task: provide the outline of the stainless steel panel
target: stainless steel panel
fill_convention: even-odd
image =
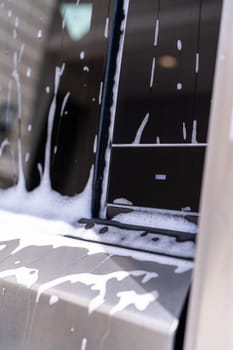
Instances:
[[[190,283],[192,262],[145,253],[139,253],[125,249],[104,246],[62,237],[59,248],[51,235],[44,247],[35,240],[35,246],[27,246],[21,250],[16,251],[23,239],[23,235],[19,235],[18,240],[0,242],[3,247],[1,253],[0,276],[0,349],[11,350],[42,349],[47,350],[82,349],[115,349],[140,350],[144,349],[167,350],[172,350],[179,318]],[[52,244],[58,247],[53,249]]]

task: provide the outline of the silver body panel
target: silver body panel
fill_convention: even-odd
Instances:
[[[147,253],[132,251],[122,248],[110,247],[69,238],[48,236],[45,241],[35,238],[35,246],[30,243],[27,238],[19,234],[17,239],[1,242],[0,285],[0,340],[0,349],[7,350],[13,350],[42,349],[47,350],[82,349],[115,349],[140,350],[144,349],[167,350],[172,350],[179,319],[190,284],[192,266],[192,262],[180,259],[176,259]]]
[[[209,135],[209,147],[207,152],[206,167],[205,171],[201,204],[201,210],[200,231],[198,239],[197,252],[194,275],[194,281],[191,296],[191,302],[188,319],[188,323],[185,350],[203,350],[207,349],[216,350],[233,350],[233,334],[232,330],[233,318],[232,304],[233,286],[233,263],[232,259],[233,231],[233,217],[232,213],[233,199],[233,111],[233,91],[232,87],[233,75],[233,47],[232,43],[233,31],[233,0],[224,0],[221,25],[213,98]]]

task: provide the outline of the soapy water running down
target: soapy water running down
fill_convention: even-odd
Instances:
[[[64,196],[52,189],[50,175],[50,164],[51,152],[56,150],[51,149],[53,125],[57,108],[57,99],[60,83],[66,68],[65,62],[55,68],[53,97],[48,114],[47,139],[46,140],[44,169],[38,164],[41,176],[40,185],[32,191],[28,192],[26,188],[23,163],[28,161],[30,155],[28,152],[23,160],[22,151],[21,128],[22,112],[22,100],[21,77],[19,72],[20,64],[22,63],[25,45],[21,44],[20,48],[14,52],[13,59],[12,77],[16,85],[18,104],[18,183],[14,186],[7,189],[0,190],[0,209],[33,215],[52,220],[60,220],[72,224],[76,222],[81,218],[91,218],[91,212],[93,166],[91,167],[88,180],[83,192],[72,197]],[[114,118],[116,109],[118,87],[126,24],[129,4],[128,0],[125,0],[124,5],[125,16],[121,26],[121,35],[115,76],[113,90],[113,103],[111,107],[111,123],[109,133],[109,145],[111,144],[113,129]],[[154,217],[153,226],[195,233],[196,231],[196,225],[190,223],[184,218],[175,218],[170,214],[162,213],[164,214],[157,213]],[[106,197],[106,189],[109,169],[108,168],[110,153],[110,145],[106,151],[106,168],[104,174],[101,209],[101,217],[105,217]],[[149,113],[147,113],[142,121],[135,138],[134,142],[139,143],[144,129],[149,119]],[[63,114],[67,101],[71,95],[68,91],[64,99],[61,110],[61,115]],[[0,147],[1,155],[9,145],[9,140],[5,139]],[[145,226],[148,215],[141,212],[138,224],[140,224],[140,219]],[[102,94],[103,84],[101,81],[100,88],[99,104],[102,100]],[[193,140],[196,141],[196,122],[194,126]],[[86,53],[82,52],[82,59]],[[38,30],[39,35],[41,38],[41,32]],[[156,37],[158,36],[158,24]],[[96,145],[94,145],[94,153],[96,149]],[[132,217],[132,213],[128,218]]]

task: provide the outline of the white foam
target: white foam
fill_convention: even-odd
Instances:
[[[17,283],[26,287],[27,288],[31,288],[35,283],[38,279],[38,270],[36,269],[32,269],[25,267],[17,267],[19,268],[11,269],[0,272],[0,278],[6,278],[13,277],[16,279]]]
[[[112,279],[116,279],[117,281],[121,281],[128,277],[134,277],[147,276],[148,272],[143,270],[134,270],[130,271],[117,271],[102,275],[90,273],[83,273],[68,275],[52,280],[46,283],[40,285],[37,292],[36,302],[38,303],[41,295],[50,289],[55,287],[65,282],[75,283],[79,282],[86,285],[90,287],[90,289],[98,292],[97,296],[93,298],[90,302],[88,306],[88,310],[89,314],[93,313],[95,310],[105,303],[105,299],[107,292],[107,286],[108,282]],[[128,295],[122,294],[121,297],[121,304],[126,305],[128,304]],[[157,273],[154,273],[152,276],[150,272],[150,279],[159,277]],[[136,308],[139,303],[138,299],[134,298],[136,299],[131,299],[131,303],[136,302]],[[146,295],[148,300],[147,292],[143,294]]]
[[[97,150],[98,135],[96,133],[93,146],[93,153],[96,154]]]
[[[81,346],[81,350],[86,350],[87,342],[87,338],[83,338],[82,341]]]
[[[26,164],[29,160],[30,158],[30,154],[28,151],[25,155],[25,162]]]
[[[37,38],[40,39],[43,37],[43,33],[41,29],[39,29],[37,33]]]
[[[195,73],[198,73],[199,71],[199,54],[197,51],[196,56],[195,69]]]
[[[109,38],[108,37],[109,31],[109,17],[107,17],[106,20],[105,24],[104,35],[105,39]]]
[[[83,217],[91,217],[91,207],[90,209],[92,185],[93,167],[90,172],[90,175],[86,186],[82,193],[72,197],[64,196],[45,186],[41,186],[30,192],[28,192],[24,189],[18,186],[12,187],[6,190],[0,190],[0,209],[9,210],[17,213],[21,213],[39,216],[44,218],[65,220],[65,222],[72,223]]]
[[[194,120],[193,122],[192,137],[191,141],[193,144],[198,143],[197,138],[197,120]]]
[[[177,40],[177,47],[178,51],[181,51],[182,49],[183,43],[182,45],[182,40],[178,39],[180,40]]]
[[[49,190],[50,188],[51,190],[50,170],[51,156],[50,158],[51,153],[51,149],[52,135],[53,125],[56,111],[57,97],[60,81],[65,69],[65,65],[64,63],[61,67],[57,66],[55,70],[54,89],[54,96],[50,106],[48,118],[47,135],[46,144],[45,155],[45,159],[44,172],[42,177],[41,184],[40,186],[43,188],[44,192]]]
[[[114,219],[120,222],[135,225],[139,225],[147,227],[153,227],[171,230],[187,232],[192,233],[197,233],[197,225],[188,221],[184,217],[168,214],[157,212],[157,213],[153,211],[153,213],[146,212],[140,211],[135,211],[127,214],[122,213],[115,216]]]
[[[83,60],[84,60],[85,56],[85,52],[83,51],[81,51],[80,54],[80,59]]]
[[[187,134],[186,125],[184,121],[182,124],[183,139],[186,140],[187,138]]]
[[[90,70],[90,68],[88,66],[84,66],[83,69],[84,72],[89,72]]]
[[[154,46],[157,46],[158,44],[159,30],[159,19],[156,19],[155,26],[154,42]]]
[[[155,57],[153,57],[152,62],[151,70],[150,83],[150,88],[152,88],[154,83],[155,69],[155,65],[156,61]]]
[[[59,297],[56,295],[52,295],[49,300],[49,305],[53,305],[57,303],[59,301]]]
[[[152,261],[164,265],[174,266],[174,273],[181,273],[192,269],[193,263],[189,261],[152,254],[144,252],[129,250],[125,248],[121,248],[88,242],[83,240],[74,239],[70,239],[62,236],[66,235],[89,239],[94,239],[101,243],[101,238],[92,230],[87,230],[83,228],[76,228],[60,220],[48,220],[24,214],[17,214],[0,210],[0,224],[1,228],[0,235],[0,242],[15,241],[19,243],[11,253],[12,255],[28,247],[35,246],[39,247],[50,246],[54,248],[63,247],[75,247],[86,250],[88,255],[104,253],[110,256],[122,256],[129,257],[141,261]],[[135,239],[135,231],[134,231],[134,236],[127,231],[127,237],[132,240]],[[113,235],[112,242],[120,238],[117,238],[118,232]],[[141,248],[143,249],[142,243]]]
[[[31,76],[31,69],[32,68],[28,67],[26,73],[26,75],[29,79]]]
[[[25,48],[25,44],[22,43],[19,50],[18,64],[20,64],[22,60],[23,55]]]
[[[62,116],[64,112],[66,106],[69,98],[70,96],[70,92],[67,92],[63,100],[62,106],[61,109],[60,116]]]
[[[101,81],[99,91],[99,95],[98,102],[99,100],[99,105],[101,105],[102,101],[103,86],[103,81]]]
[[[183,86],[184,85],[180,82],[178,83],[177,84],[177,90],[182,90]]]
[[[138,294],[134,291],[132,290],[130,291],[126,291],[118,292],[116,296],[120,299],[118,303],[111,309],[110,314],[112,315],[121,311],[128,307],[128,306],[133,305],[140,311],[145,311],[149,304],[153,302],[158,299],[159,295],[158,291],[154,291],[149,293]]]
[[[133,203],[127,199],[123,198],[116,198],[118,199],[114,199],[113,203],[116,204],[131,205],[133,205]]]
[[[149,114],[148,112],[145,116],[138,129],[134,140],[132,143],[133,144],[140,144],[141,140],[142,134],[148,122],[149,118]]]
[[[82,217],[91,217],[91,191],[93,172],[93,168],[91,168],[89,178],[83,192],[73,197],[66,197],[52,190],[50,178],[50,165],[51,145],[53,125],[56,109],[56,102],[60,81],[66,66],[64,64],[60,67],[56,67],[54,85],[54,96],[50,107],[48,119],[47,138],[46,142],[44,171],[42,175],[42,167],[38,168],[41,176],[41,184],[33,191],[27,193],[25,186],[25,181],[22,163],[21,138],[18,139],[18,159],[19,167],[18,171],[19,175],[17,185],[6,190],[0,190],[0,208],[7,210],[11,210],[15,212],[26,213],[52,219],[60,219],[69,222],[73,222]],[[21,87],[18,69],[18,56],[16,52],[14,54],[14,67],[12,75],[16,82],[18,97],[18,120],[21,120],[22,107],[21,104]],[[68,92],[64,99],[61,112],[62,113],[70,94]],[[6,140],[2,145],[1,152],[8,143]],[[29,153],[27,153],[25,157],[26,163],[29,159]]]
[[[9,141],[7,138],[3,140],[0,146],[0,157],[1,157],[5,148],[10,145]]]
[[[145,236],[145,231],[141,230],[140,231],[130,230],[114,227],[108,227],[108,230],[106,234],[97,233],[102,231],[100,230],[106,226],[97,225],[97,227],[93,229],[89,229],[84,231],[78,231],[76,236],[88,240],[97,241],[129,248],[137,249],[151,252],[177,256],[182,257],[186,257],[193,258],[195,255],[195,243],[191,241],[178,242],[174,236],[160,234],[158,233],[152,233],[148,232]]]

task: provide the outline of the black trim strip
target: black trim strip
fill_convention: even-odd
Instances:
[[[147,227],[129,224],[124,224],[114,220],[96,219],[89,219],[83,218],[79,220],[79,223],[84,224],[101,224],[103,225],[116,227],[118,228],[139,231],[145,231],[149,233],[154,233],[164,235],[171,236],[176,238],[177,242],[183,242],[190,241],[195,242],[196,240],[196,234],[192,234],[187,232],[183,232],[175,231],[164,229]]]

